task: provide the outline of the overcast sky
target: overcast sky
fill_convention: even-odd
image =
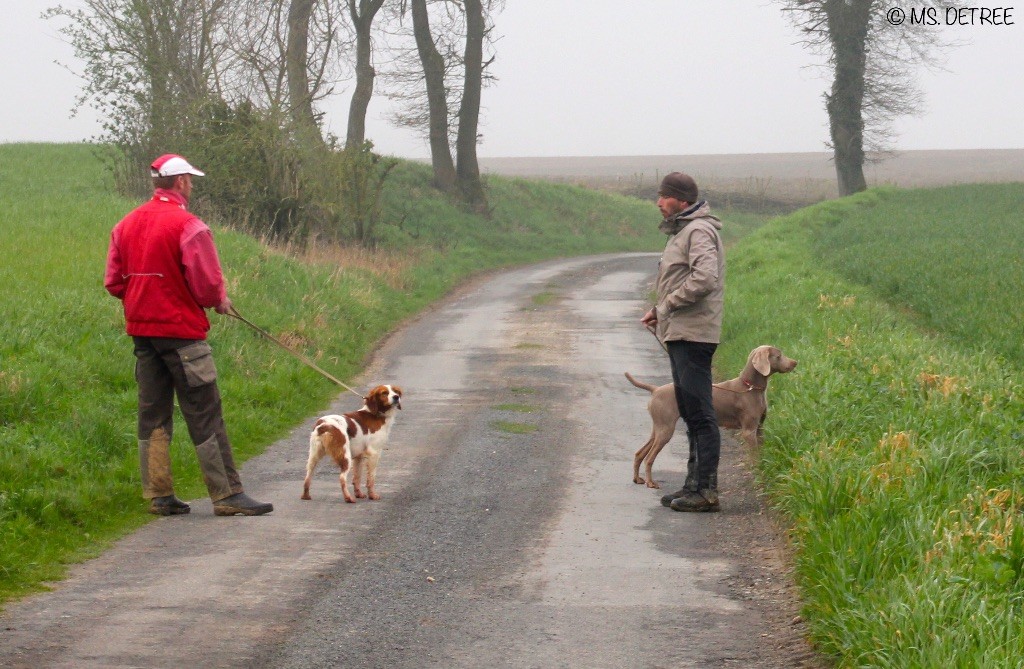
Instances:
[[[818,58],[796,43],[798,35],[776,4],[763,0],[510,0],[497,21],[496,83],[484,91],[481,156],[575,156],[708,154],[823,151],[828,127],[821,97],[829,82],[823,70],[808,67]],[[945,71],[921,71],[918,75],[927,99],[924,115],[900,121],[897,149],[1024,148],[1024,9],[1023,5],[1011,26],[959,26],[945,29],[947,37],[967,43],[946,54]],[[55,61],[81,69],[54,24],[39,17],[54,0],[4,0],[4,16],[0,23],[0,141],[80,141],[99,133],[98,117],[88,107],[71,116],[82,81]],[[408,131],[392,128],[387,120],[388,102],[379,98],[371,105],[367,133],[381,152],[417,159],[430,155],[423,140]],[[343,83],[325,108],[330,129],[343,136],[351,87]],[[69,7],[81,0],[64,0]]]

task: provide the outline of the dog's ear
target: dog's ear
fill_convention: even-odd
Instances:
[[[382,408],[381,397],[381,387],[374,388],[365,398],[367,409],[371,412],[377,414],[381,413]]]
[[[751,361],[752,365],[757,372],[764,376],[769,376],[771,371],[771,367],[769,358],[771,350],[770,346],[760,346],[751,353]]]

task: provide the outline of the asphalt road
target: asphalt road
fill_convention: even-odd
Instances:
[[[722,513],[680,514],[659,506],[660,493],[631,483],[631,456],[648,436],[647,395],[625,382],[624,370],[656,383],[668,381],[667,359],[639,322],[658,258],[653,254],[630,254],[559,261],[503,273],[477,281],[390,337],[360,381],[364,388],[382,381],[404,387],[403,407],[377,473],[381,501],[344,504],[333,464],[324,460],[312,486],[312,501],[300,501],[309,429],[315,416],[243,468],[243,480],[252,496],[274,502],[275,513],[259,518],[214,518],[209,501],[196,500],[191,515],[159,519],[78,568],[53,591],[10,606],[0,618],[0,666],[29,667],[676,667],[824,667],[806,645],[777,530],[754,490],[745,452],[731,439],[725,441],[721,474]],[[654,474],[669,491],[680,487],[684,473],[685,437],[679,435],[660,456]],[[359,400],[345,392],[328,411],[358,409]]]

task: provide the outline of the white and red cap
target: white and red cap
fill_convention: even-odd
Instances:
[[[151,177],[161,177],[174,176],[188,174],[196,176],[205,176],[205,173],[192,166],[186,159],[179,155],[173,154],[165,154],[154,160],[151,166]]]

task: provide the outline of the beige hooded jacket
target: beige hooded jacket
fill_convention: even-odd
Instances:
[[[660,229],[670,236],[659,265],[657,284],[657,335],[662,342],[680,340],[716,344],[720,342],[723,315],[725,258],[719,231],[723,228],[721,221],[710,213],[710,209],[705,201],[701,201],[661,223]]]

